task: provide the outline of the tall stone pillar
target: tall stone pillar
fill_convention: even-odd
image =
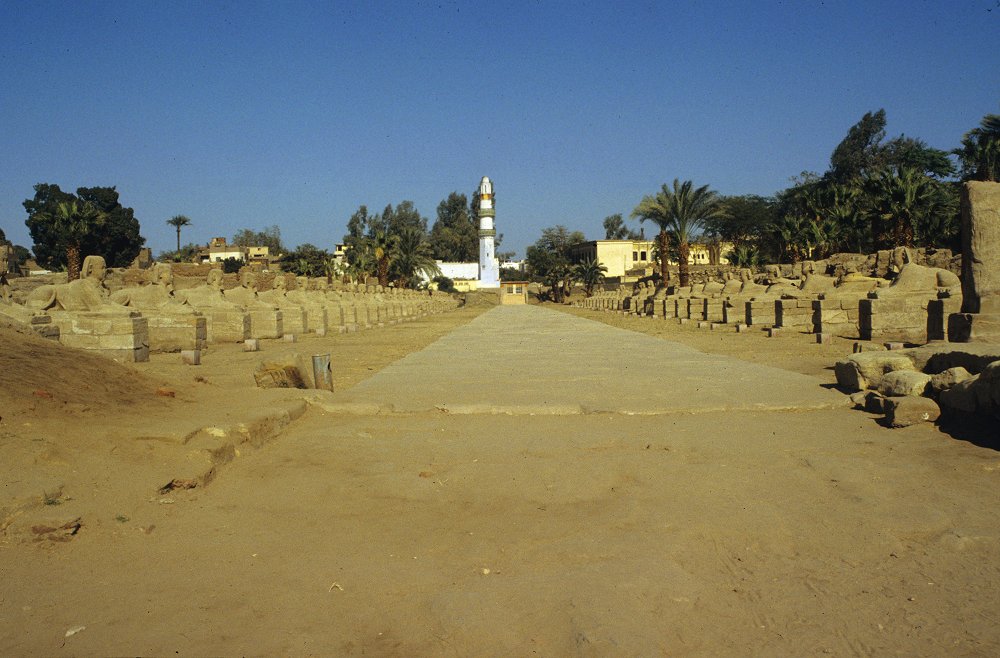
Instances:
[[[956,342],[983,341],[1000,343],[1000,183],[990,182],[966,182],[962,191],[962,284],[963,298],[962,313],[952,314],[949,318],[948,328],[949,340]]]

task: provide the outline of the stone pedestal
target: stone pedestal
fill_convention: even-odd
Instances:
[[[264,338],[273,339],[280,338],[286,330],[284,323],[284,314],[282,310],[267,308],[248,308],[250,320],[250,337],[259,339]]]
[[[748,301],[745,305],[746,317],[746,324],[753,326],[774,325],[776,322],[776,299],[765,297]]]
[[[121,362],[145,362],[149,360],[149,333],[147,319],[136,312],[118,314],[95,312],[70,313],[66,312],[54,312],[52,316],[60,331],[60,343],[69,347],[97,352]]]
[[[208,337],[207,324],[207,318],[200,314],[157,314],[146,314],[149,334],[149,349],[153,352],[177,352],[189,350],[206,350]]]
[[[845,337],[859,337],[859,303],[861,298],[855,297],[817,299],[812,302],[813,316],[813,332],[817,334],[828,334]]]
[[[778,299],[775,304],[775,325],[785,329],[801,331],[812,331],[814,326],[813,307],[813,299]]]
[[[859,334],[862,339],[881,342],[890,341],[900,341],[923,344],[931,340],[943,340],[946,334],[945,329],[946,318],[960,308],[961,300],[953,297],[938,299],[929,299],[919,296],[902,295],[876,299],[867,299],[859,301]]]
[[[705,320],[712,322],[724,322],[725,318],[724,308],[725,302],[720,298],[709,298],[704,300],[704,311],[703,311]]]
[[[962,281],[963,303],[960,313],[948,318],[948,338],[954,342],[989,342],[1000,343],[1000,183],[990,182],[966,182],[962,191]]]
[[[206,307],[198,310],[204,315],[206,322],[207,339],[209,343],[239,343],[251,337],[251,322],[250,315],[242,310]]]

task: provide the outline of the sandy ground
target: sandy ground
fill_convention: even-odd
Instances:
[[[177,355],[154,355],[152,363],[128,368],[0,329],[0,448],[5,486],[0,544],[0,653],[7,655],[797,655],[995,655],[998,651],[1000,458],[995,451],[953,438],[928,425],[887,431],[866,414],[839,408],[803,412],[729,411],[657,416],[588,415],[566,416],[407,414],[341,416],[304,403],[302,392],[254,389],[250,370],[265,355],[332,353],[337,389],[344,390],[479,316],[481,306],[357,334],[266,343],[261,355],[215,347],[197,368],[181,366]],[[570,311],[716,352],[816,377],[816,387],[833,381],[831,362],[851,350],[849,344],[819,347],[802,336],[746,336]],[[171,479],[195,482],[195,488],[159,491]]]

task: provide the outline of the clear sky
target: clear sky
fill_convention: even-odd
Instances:
[[[438,203],[454,190],[470,195],[483,174],[495,180],[498,231],[506,236],[501,248],[522,255],[544,227],[562,224],[602,239],[602,218],[617,211],[627,216],[641,198],[677,176],[728,194],[773,194],[803,170],[825,171],[831,151],[863,113],[885,107],[890,137],[903,133],[949,151],[986,114],[1000,111],[1000,0],[657,2],[157,2],[52,2],[0,0],[0,225],[12,241],[30,246],[22,203],[37,182],[54,183],[71,192],[81,186],[117,185],[123,205],[133,207],[154,254],[174,247],[175,231],[164,222],[177,213],[192,218],[181,239],[193,243],[277,224],[288,247],[308,242],[327,249],[343,237],[348,217],[363,203],[376,210],[409,199],[433,223]]]

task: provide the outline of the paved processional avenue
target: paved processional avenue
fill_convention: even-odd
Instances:
[[[729,357],[703,353],[683,345],[537,306],[497,306],[418,352],[409,355],[356,386],[338,395],[331,409],[359,412],[414,412],[438,410],[454,413],[500,413],[518,415],[561,415],[589,413],[654,414],[735,410],[819,409],[846,405],[844,395],[821,387],[815,378]]]

